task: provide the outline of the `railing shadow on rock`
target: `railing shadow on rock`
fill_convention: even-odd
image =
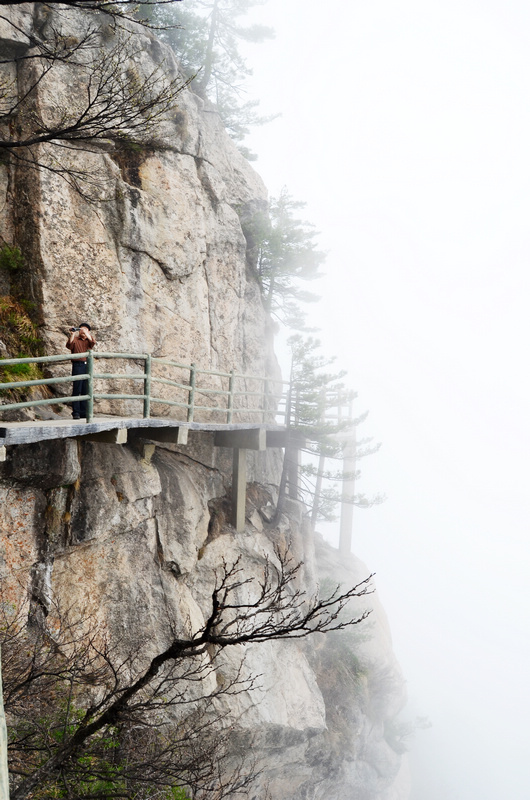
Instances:
[[[110,406],[112,415],[116,413],[116,401],[127,401],[129,411],[131,402],[142,402],[142,418],[152,417],[154,405],[158,416],[170,416],[187,423],[211,421],[215,419],[226,424],[252,422],[266,424],[285,424],[287,409],[288,382],[273,378],[240,373],[200,369],[194,364],[186,365],[167,359],[154,357],[149,354],[91,352],[87,353],[0,359],[0,393],[43,387],[58,387],[78,381],[87,381],[86,393],[75,396],[55,396],[0,404],[0,412],[69,404],[86,400],[86,421],[91,422],[94,417],[94,406]],[[60,375],[27,380],[2,381],[2,368],[23,365],[37,365],[40,369],[86,359],[86,373],[79,375]],[[95,371],[96,362],[120,360],[138,367],[138,371],[110,372]],[[114,385],[122,381],[129,382],[129,392],[99,391],[99,383],[108,382]],[[139,381],[142,385],[142,391],[134,391]],[[121,416],[137,416],[129,413]]]

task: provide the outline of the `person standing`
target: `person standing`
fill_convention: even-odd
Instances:
[[[85,353],[94,347],[96,342],[94,334],[91,331],[91,326],[85,322],[80,324],[78,329],[71,327],[69,337],[66,343],[66,347],[70,350],[72,354]],[[86,418],[86,400],[74,401],[72,404],[72,415],[74,419]],[[78,359],[72,361],[72,376],[86,374],[87,357]],[[88,392],[88,380],[73,381],[72,396],[86,395]]]

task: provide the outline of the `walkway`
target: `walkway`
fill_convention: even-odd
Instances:
[[[122,445],[126,443],[129,430],[136,429],[135,439],[152,443],[170,443],[186,447],[190,430],[214,433],[214,446],[233,448],[233,526],[242,531],[245,523],[246,473],[246,451],[286,446],[286,383],[266,377],[230,372],[211,371],[143,354],[96,353],[88,352],[86,376],[53,375],[54,367],[70,361],[84,357],[67,355],[12,359],[0,359],[0,387],[5,391],[45,392],[39,399],[18,401],[0,405],[0,412],[20,409],[68,406],[72,401],[71,395],[50,397],[51,389],[81,379],[86,382],[85,394],[74,398],[87,402],[87,421],[64,419],[56,415],[54,419],[14,422],[0,422],[0,462],[8,459],[8,447],[73,437],[85,441]],[[35,365],[40,369],[47,368],[51,376],[22,380],[4,380],[10,369],[21,365]],[[143,415],[94,414],[94,403],[114,409],[122,403],[138,406],[137,400],[141,403]],[[125,370],[121,372],[95,372],[95,361],[118,360],[125,361]],[[126,393],[115,390],[120,381],[126,381]],[[151,416],[153,406],[160,408],[164,416]],[[167,416],[168,410],[177,413],[175,418]],[[107,381],[106,390],[101,390],[101,383]],[[153,391],[153,384],[158,384],[157,392]]]

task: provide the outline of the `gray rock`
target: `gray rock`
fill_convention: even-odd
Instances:
[[[63,485],[69,485],[75,483],[80,474],[80,464],[78,454],[78,445],[76,440],[69,439],[42,442],[38,445],[31,444],[25,445],[19,445],[10,449],[10,458],[3,466],[3,475],[17,483],[24,484],[41,489],[49,489]]]
[[[133,446],[103,445],[66,441],[14,448],[14,460],[3,468],[0,496],[10,500],[1,505],[0,572],[7,563],[13,575],[26,575],[41,604],[52,596],[75,606],[104,626],[112,639],[149,657],[167,645],[169,629],[199,630],[208,613],[215,574],[223,560],[230,564],[239,558],[244,577],[258,575],[267,560],[275,561],[274,545],[289,546],[294,562],[304,562],[297,586],[311,596],[319,589],[329,593],[338,582],[348,586],[365,578],[369,570],[355,558],[345,559],[312,533],[300,514],[304,508],[291,500],[283,531],[269,531],[261,524],[260,511],[269,506],[269,489],[253,484],[250,496],[253,509],[246,531],[237,535],[225,520],[212,528],[210,508],[219,508],[230,477],[217,470],[211,435],[188,454],[158,446],[149,464]],[[351,612],[360,614],[366,606],[374,609],[367,622],[342,634],[330,634],[299,642],[274,642],[226,651],[218,662],[218,680],[235,673],[244,651],[244,674],[260,675],[255,691],[224,698],[219,709],[227,719],[237,720],[232,746],[234,755],[249,745],[263,772],[254,788],[255,797],[264,797],[267,785],[273,796],[293,800],[354,797],[369,800],[406,800],[406,774],[401,767],[403,759],[385,738],[386,725],[404,704],[403,680],[393,655],[387,621],[375,594],[357,602]],[[24,595],[25,587],[18,582],[10,591]],[[16,529],[16,545],[7,534]]]

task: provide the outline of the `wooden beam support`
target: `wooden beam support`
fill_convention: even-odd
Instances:
[[[261,451],[265,450],[267,445],[265,428],[252,428],[244,430],[220,431],[215,432],[214,445],[217,447],[229,447],[237,449],[247,449]]]
[[[239,532],[244,530],[245,524],[246,490],[247,484],[246,449],[234,448],[233,453],[232,503],[232,526]]]
[[[127,428],[118,428],[105,431],[74,437],[79,440],[97,443],[102,443],[125,444],[127,441]]]
[[[0,446],[0,462],[5,462],[7,458],[7,448],[4,446]]]

